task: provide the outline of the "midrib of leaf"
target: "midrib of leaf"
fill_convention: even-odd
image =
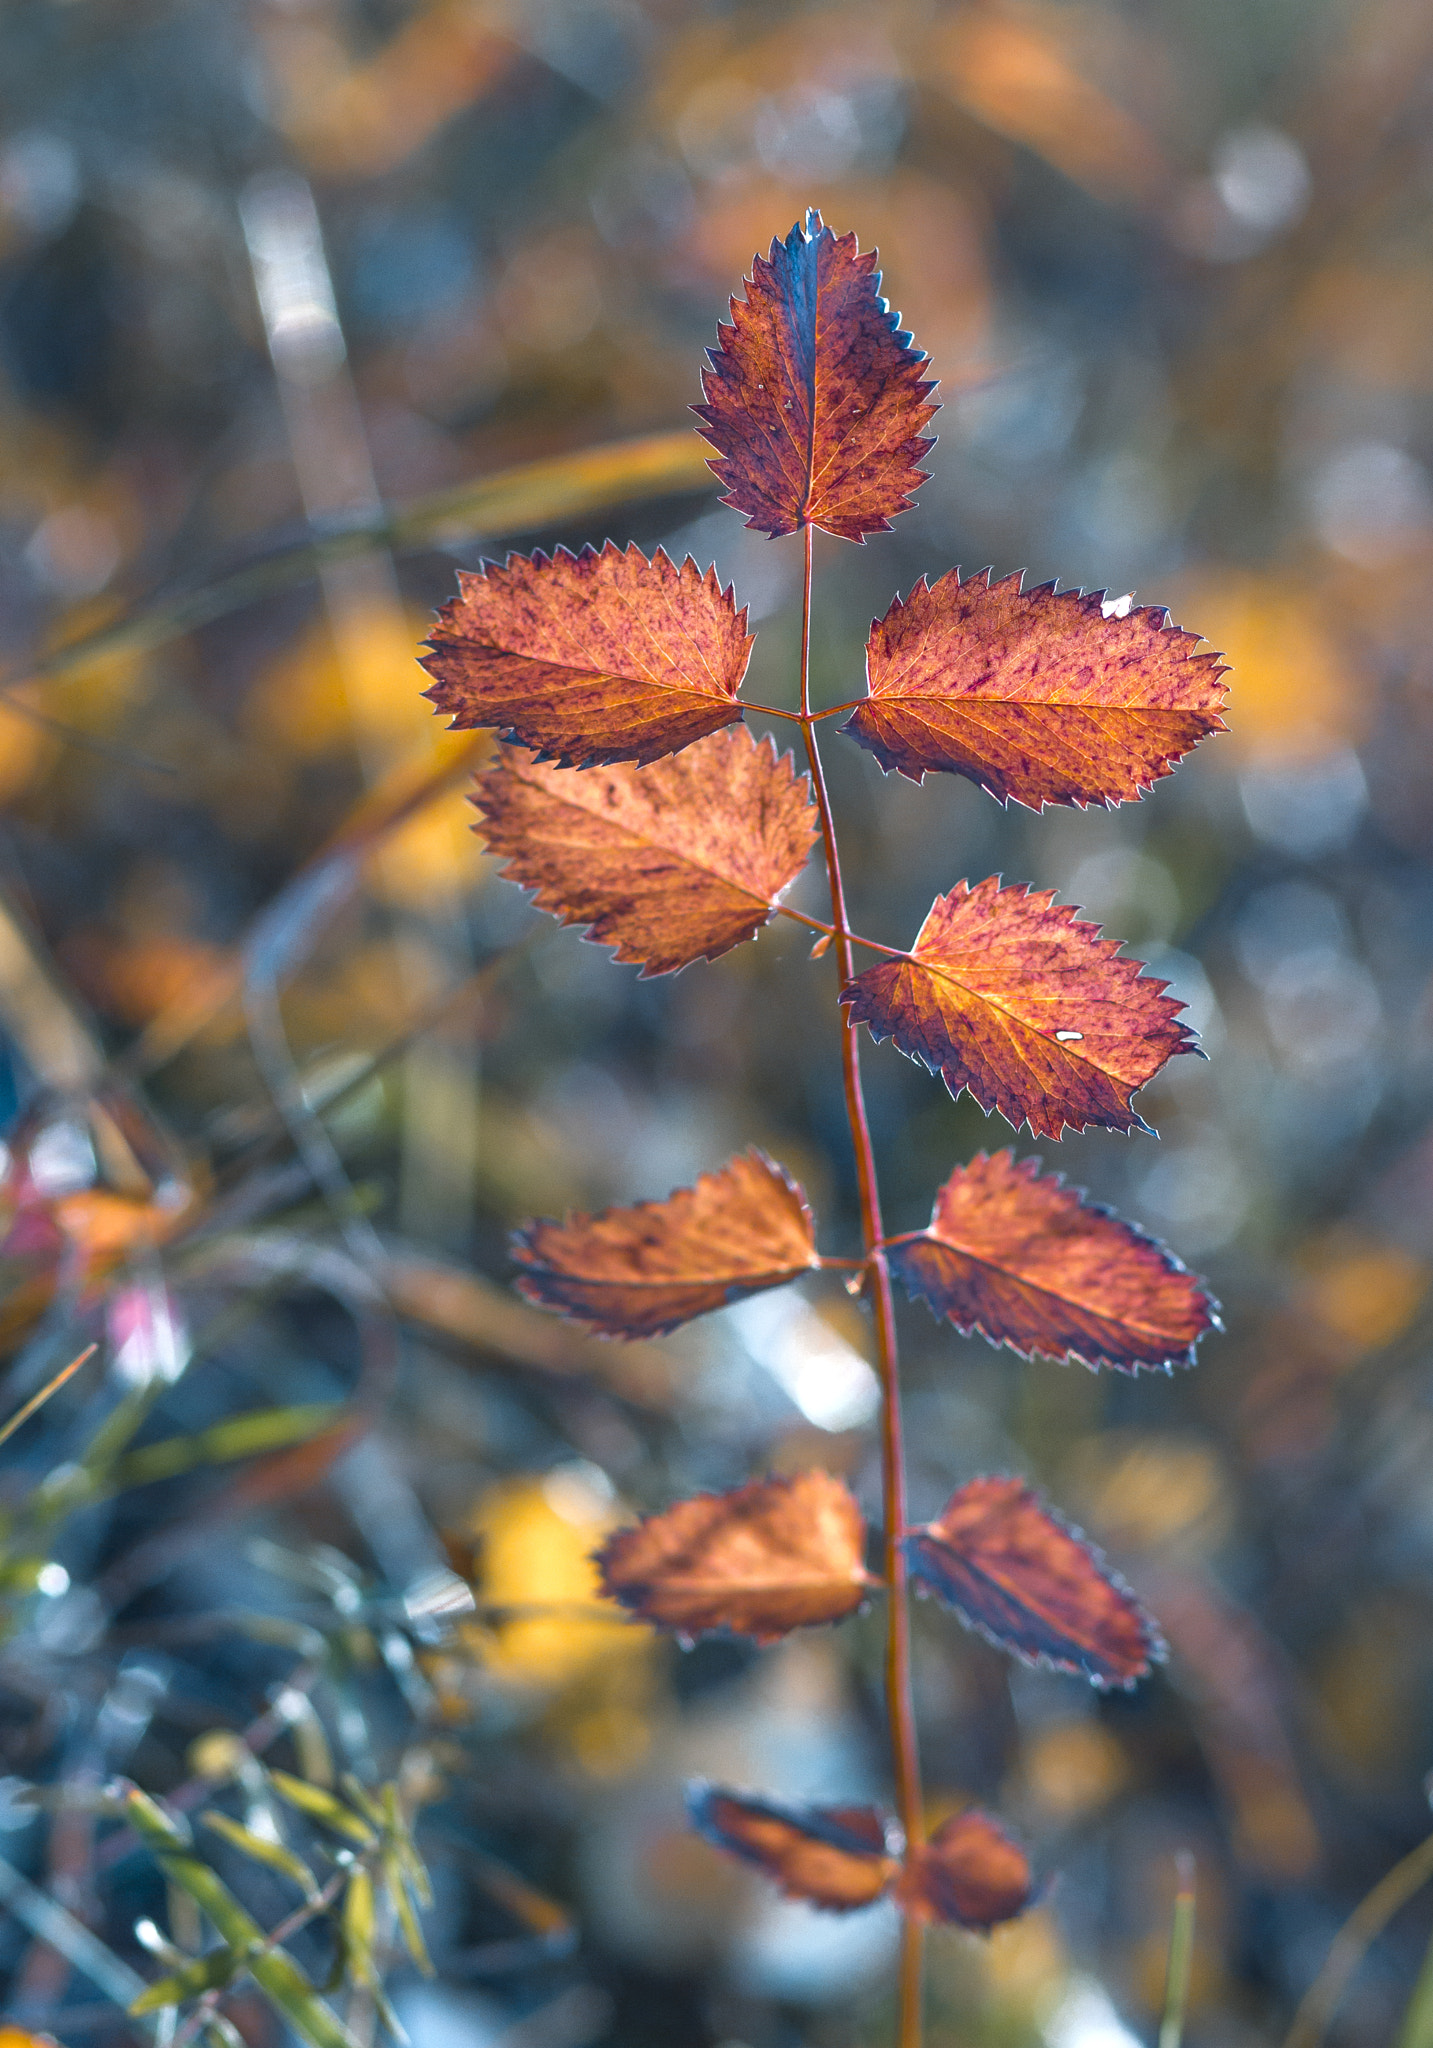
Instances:
[[[995,1259],[983,1256],[931,1230],[907,1233],[901,1238],[889,1240],[889,1244],[928,1242],[951,1250],[988,1273],[1003,1275],[1032,1293],[1043,1295],[1049,1299],[1094,1315],[1106,1323],[1149,1336],[1168,1349],[1168,1341],[1155,1326],[1133,1316],[1113,1315],[1076,1295],[1038,1281]],[[1000,1338],[1001,1343],[1010,1344],[1009,1338]]]
[[[917,952],[904,956],[937,979],[944,980],[963,994],[993,1011],[1007,1031],[1012,1051],[1035,1080],[1034,1070],[1014,1034],[1015,1026],[1053,1046],[1057,1054],[1077,1066],[1134,1090],[1143,1084],[1098,1064],[1096,1060],[1084,1057],[1067,1044],[1060,1043],[1038,1025],[1025,1018],[997,998],[972,988],[951,968]],[[1039,1001],[1057,1002],[1061,998],[1040,996]]]

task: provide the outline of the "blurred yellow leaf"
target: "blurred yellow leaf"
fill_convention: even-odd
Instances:
[[[959,10],[930,41],[930,69],[958,104],[989,128],[1035,151],[1067,176],[1101,198],[1145,203],[1159,196],[1170,177],[1156,141],[1146,128],[1080,71],[1071,42],[1070,26],[1079,24],[1079,11],[1071,8],[1012,4],[1004,6],[973,5]]]
[[[591,1552],[621,1517],[612,1500],[580,1467],[566,1467],[539,1478],[519,1478],[491,1490],[478,1505],[469,1525],[481,1548],[480,1599],[498,1608],[553,1608],[551,1613],[518,1614],[500,1622],[489,1641],[487,1663],[497,1674],[518,1684],[555,1688],[579,1676],[608,1657],[645,1646],[646,1632],[627,1624],[618,1607],[604,1598]]]
[[[1399,1246],[1360,1240],[1345,1233],[1337,1233],[1309,1249],[1304,1262],[1310,1268],[1300,1301],[1329,1331],[1362,1354],[1388,1344],[1408,1327],[1427,1294],[1431,1274],[1427,1263]]]
[[[1370,699],[1354,671],[1349,652],[1325,616],[1317,593],[1291,578],[1242,572],[1221,565],[1217,571],[1189,579],[1177,592],[1176,623],[1201,633],[1211,646],[1221,651],[1234,670],[1228,716],[1233,746],[1241,755],[1295,762],[1314,761],[1364,736]]]
[[[1022,1773],[1028,1791],[1044,1813],[1062,1824],[1098,1809],[1120,1790],[1128,1778],[1128,1763],[1118,1740],[1096,1719],[1058,1723],[1037,1732],[1023,1748]]]

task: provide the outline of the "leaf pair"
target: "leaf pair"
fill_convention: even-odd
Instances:
[[[947,1819],[927,1842],[902,1850],[898,1830],[873,1807],[800,1807],[697,1784],[689,1791],[689,1810],[695,1825],[710,1841],[760,1868],[784,1893],[830,1911],[845,1912],[868,1906],[892,1891],[902,1912],[919,1921],[955,1924],[983,1932],[1021,1913],[1032,1901],[1036,1889],[1025,1853],[990,1816],[971,1810]]]
[[[1027,1161],[1005,1151],[956,1168],[939,1194],[930,1229],[891,1241],[885,1253],[895,1277],[939,1316],[1028,1357],[1035,1353],[1130,1371],[1191,1361],[1198,1339],[1215,1324],[1215,1305],[1181,1264],[1154,1241]],[[755,1148],[664,1200],[531,1225],[514,1238],[519,1288],[532,1302],[561,1310],[607,1336],[648,1337],[820,1267],[813,1218],[802,1190],[781,1167]]]
[[[612,1536],[597,1554],[605,1590],[637,1617],[690,1638],[721,1630],[770,1644],[797,1628],[836,1622],[854,1613],[881,1583],[866,1569],[867,1532],[858,1505],[843,1481],[818,1469],[788,1478],[758,1480],[721,1495],[697,1495]],[[1132,1685],[1164,1651],[1158,1630],[1130,1591],[1083,1538],[1043,1506],[1031,1489],[1017,1478],[983,1476],[956,1490],[937,1520],[902,1535],[912,1579],[995,1644],[1026,1661],[1082,1675],[1100,1687]]]

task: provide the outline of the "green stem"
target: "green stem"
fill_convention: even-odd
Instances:
[[[899,1819],[911,1847],[924,1840],[923,1808],[913,1695],[907,1567],[900,1541],[908,1520],[894,1305],[890,1277],[882,1247],[884,1236],[877,1172],[860,1071],[859,1044],[855,1026],[847,1020],[842,1025],[842,1064],[847,1113],[855,1156],[870,1295],[874,1317],[878,1373],[882,1389],[881,1454],[884,1519],[884,1576],[888,1591],[885,1687]],[[821,826],[833,914],[832,932],[842,987],[854,977],[853,938],[847,917],[836,832],[810,705],[810,638],[813,531],[805,525],[801,652],[801,719]],[[898,2033],[900,2048],[920,2048],[922,2036],[921,1964],[923,1928],[909,1915],[902,1920]]]
[[[1392,1918],[1433,1875],[1433,1835],[1421,1842],[1380,1880],[1359,1904],[1336,1936],[1325,1962],[1300,2003],[1283,2048],[1316,2048],[1348,1983],[1367,1950]]]

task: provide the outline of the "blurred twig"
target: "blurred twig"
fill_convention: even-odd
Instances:
[[[385,546],[399,553],[479,537],[492,540],[635,499],[697,492],[711,485],[706,448],[694,429],[683,429],[618,441],[519,465],[412,501],[406,506],[340,519],[213,581],[135,607],[115,622],[42,656],[0,684],[3,692],[28,679],[52,679],[100,658],[149,650],[311,577],[322,568]]]

